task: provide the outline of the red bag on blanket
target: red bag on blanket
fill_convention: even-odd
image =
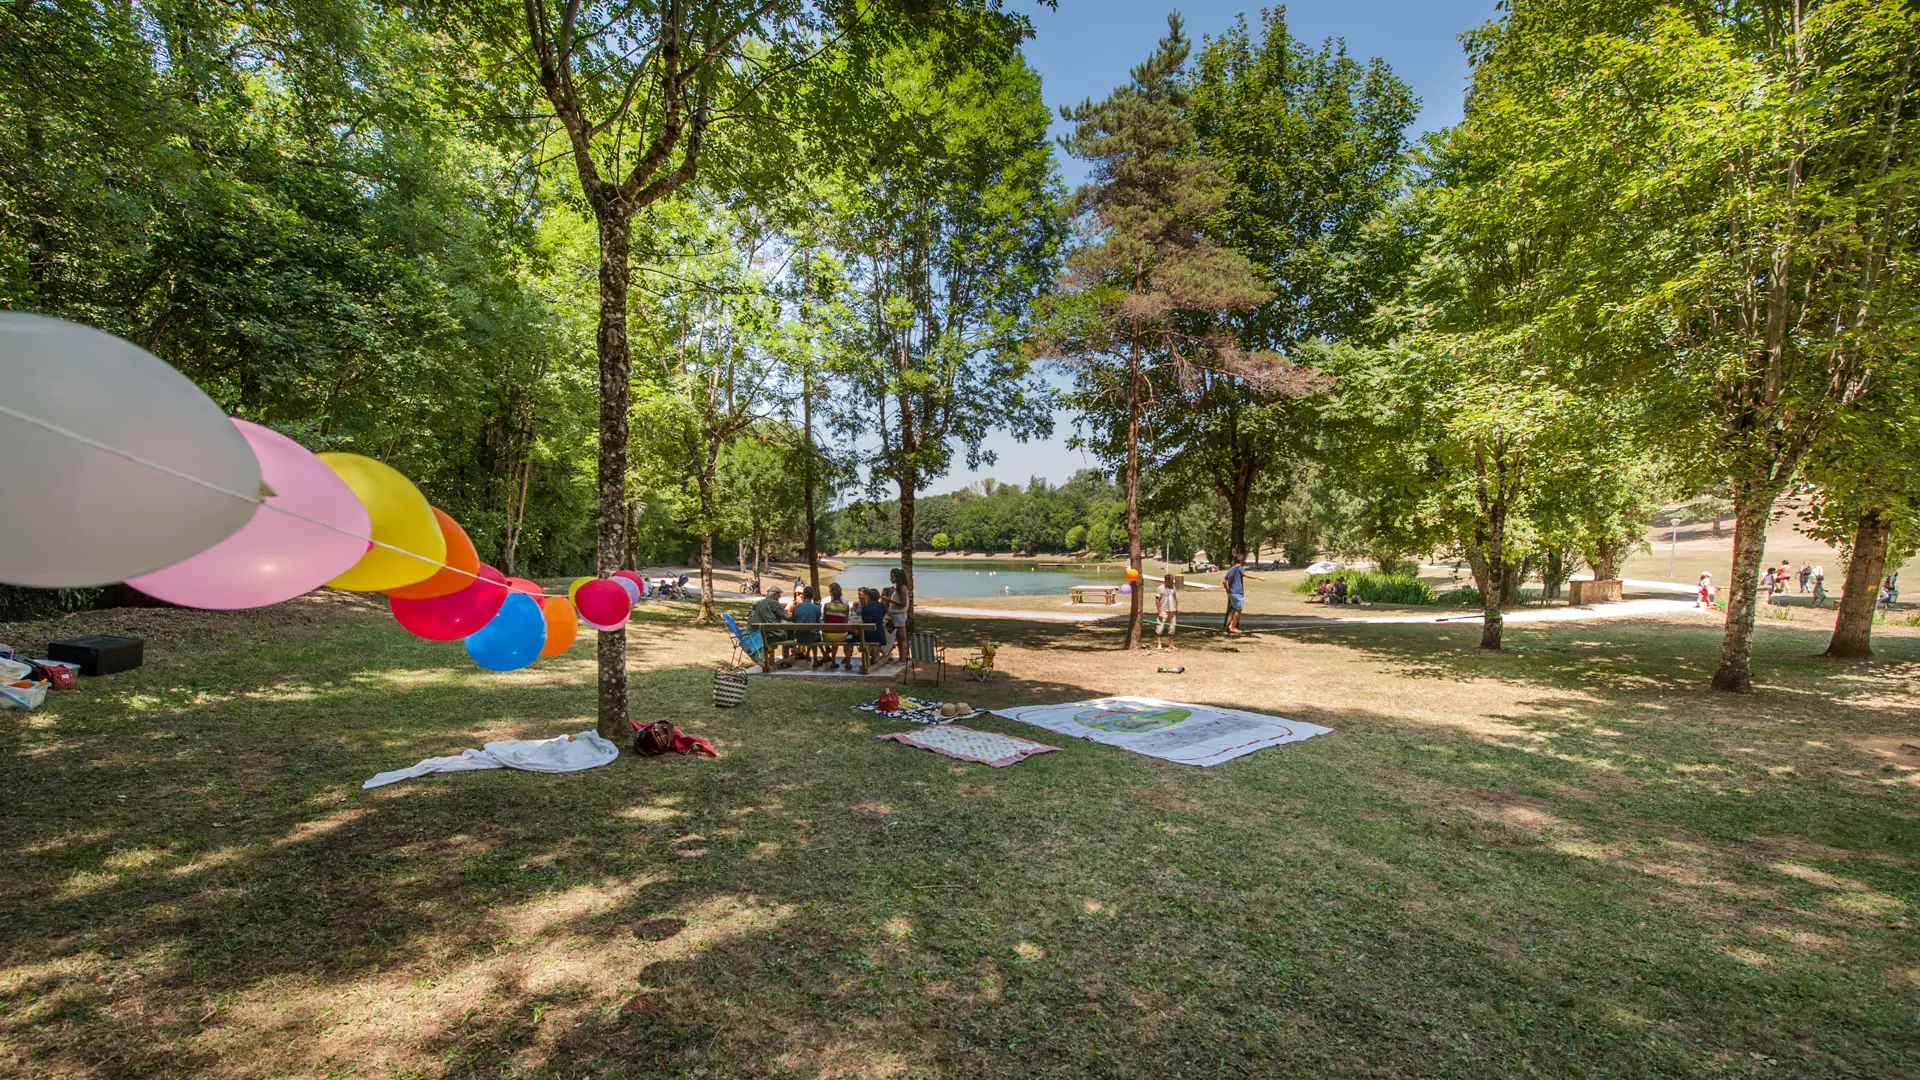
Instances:
[[[717,753],[710,741],[704,738],[685,735],[669,722],[659,721],[645,725],[629,720],[636,733],[634,747],[636,753],[645,756],[656,756],[669,752],[684,754],[695,752],[717,757]]]

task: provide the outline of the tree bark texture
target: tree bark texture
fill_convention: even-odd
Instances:
[[[702,624],[718,621],[713,605],[714,574],[713,567],[713,537],[709,532],[701,536],[699,569],[701,585],[701,603],[700,612],[696,619],[696,623]]]
[[[1872,657],[1871,632],[1891,534],[1891,521],[1883,512],[1873,511],[1862,515],[1858,523],[1839,610],[1826,656],[1839,659],[1864,659]]]
[[[597,569],[603,576],[621,568],[625,540],[631,365],[631,356],[627,328],[631,220],[622,207],[597,208],[601,241],[599,315],[597,347],[600,370],[600,413],[598,459]],[[597,634],[598,685],[597,730],[602,737],[624,744],[628,719],[628,690],[625,627]]]
[[[1125,484],[1126,523],[1128,538],[1128,565],[1136,571],[1141,570],[1142,558],[1139,521],[1138,484],[1139,472],[1139,434],[1142,390],[1140,346],[1136,335],[1129,363],[1127,456]],[[1133,587],[1129,592],[1129,612],[1126,637],[1123,648],[1130,650],[1141,648],[1142,583],[1145,576],[1136,573]]]
[[[1710,683],[1713,689],[1735,693],[1752,693],[1751,664],[1752,640],[1760,594],[1759,585],[1765,551],[1765,530],[1773,496],[1744,486],[1735,497],[1735,526],[1732,574],[1728,589],[1728,603],[1721,659]]]

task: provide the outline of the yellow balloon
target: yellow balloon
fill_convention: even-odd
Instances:
[[[371,539],[396,549],[373,546],[357,563],[327,584],[335,588],[358,591],[382,591],[417,583],[437,573],[446,556],[446,541],[430,505],[412,482],[388,465],[357,454],[328,452],[316,455],[343,480],[366,507],[371,523]]]
[[[568,599],[572,600],[583,585],[596,579],[592,577],[581,577],[574,580],[570,585],[568,591]]]

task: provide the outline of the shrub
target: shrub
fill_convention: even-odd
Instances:
[[[1437,602],[1441,605],[1479,610],[1484,610],[1484,604],[1481,592],[1475,585],[1465,585],[1439,595]],[[1541,591],[1533,589],[1521,589],[1518,594],[1516,601],[1520,606],[1539,602],[1541,598]]]
[[[931,538],[931,546],[934,551],[947,551],[952,545],[951,539],[947,533],[943,532],[937,532]]]
[[[1297,593],[1310,593],[1319,582],[1342,576],[1347,580],[1350,593],[1367,602],[1417,605],[1429,605],[1436,602],[1434,593],[1427,583],[1410,574],[1390,574],[1348,571],[1338,574],[1322,574],[1310,575],[1293,589]]]

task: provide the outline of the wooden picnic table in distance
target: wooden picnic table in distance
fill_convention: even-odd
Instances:
[[[1075,585],[1069,587],[1070,603],[1089,603],[1085,595],[1089,592],[1103,592],[1106,605],[1117,604],[1118,586],[1112,585]]]
[[[790,636],[778,642],[768,639],[769,653],[774,645],[797,645],[808,649],[825,648],[829,653],[849,644],[860,650],[867,672],[876,668],[876,656],[885,651],[884,641],[866,641],[862,632],[871,624],[855,621],[839,623],[781,621],[752,621],[748,623],[749,630],[762,630],[776,629],[787,632],[820,630],[822,637],[829,633],[847,633],[850,638],[837,641],[802,642]]]

